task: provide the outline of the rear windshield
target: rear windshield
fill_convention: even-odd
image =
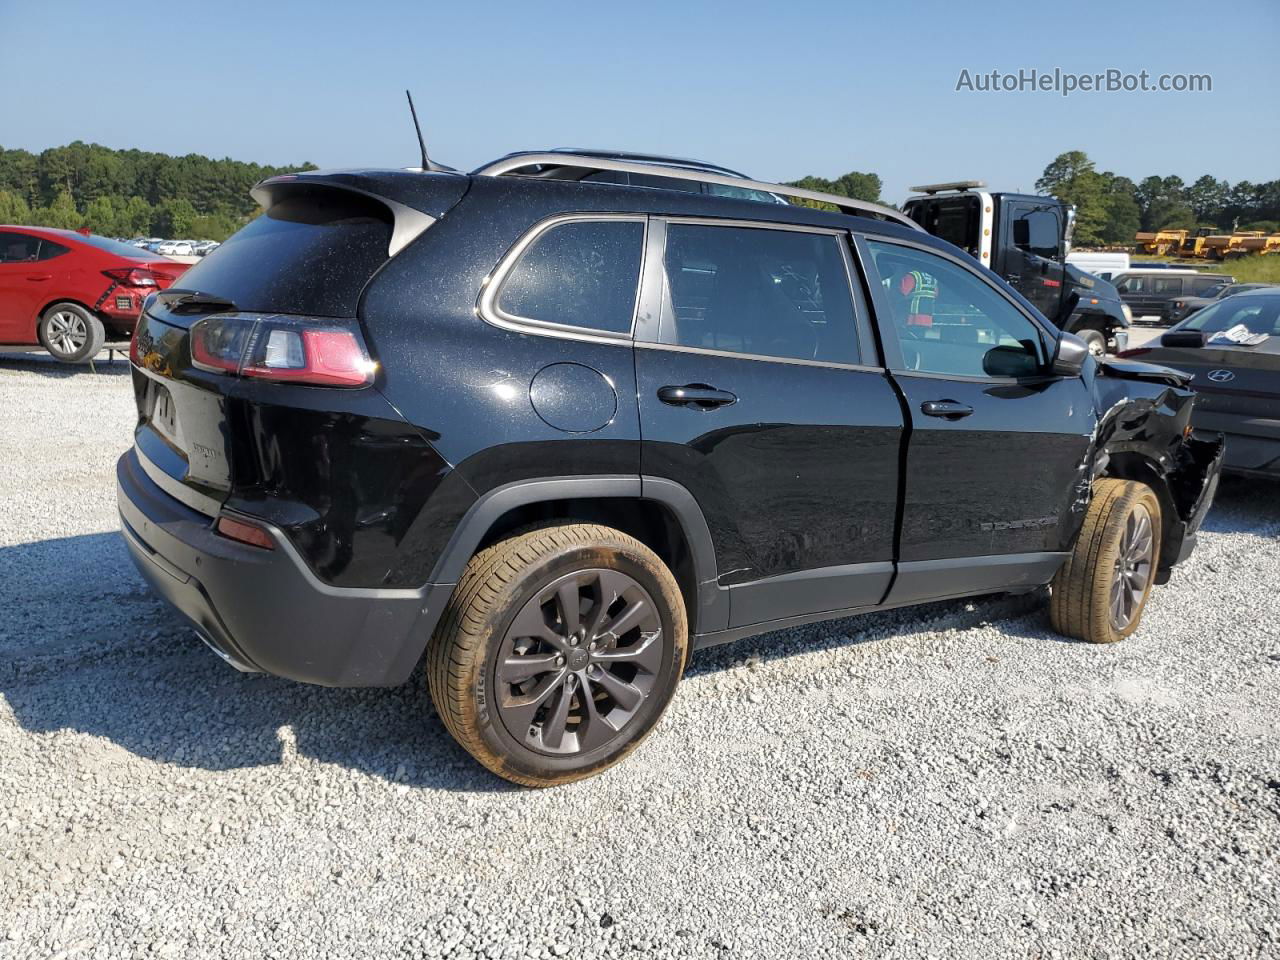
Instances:
[[[282,199],[184,273],[180,286],[227,299],[240,310],[338,317],[355,317],[360,293],[377,269],[387,260],[393,221],[389,210],[381,203],[348,191],[315,189],[304,194]]]
[[[74,239],[119,256],[132,259],[147,260],[152,260],[156,259],[151,253],[129,244],[97,235],[73,234]]]

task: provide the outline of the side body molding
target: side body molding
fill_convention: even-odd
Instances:
[[[432,585],[456,585],[472,555],[497,520],[510,510],[529,505],[567,499],[644,499],[660,503],[669,509],[680,525],[691,553],[697,586],[696,620],[691,626],[691,632],[702,633],[723,630],[729,623],[729,591],[717,585],[718,570],[709,527],[692,494],[680,484],[667,479],[636,476],[596,475],[547,478],[515,482],[498,487],[481,496],[463,516],[432,572]]]

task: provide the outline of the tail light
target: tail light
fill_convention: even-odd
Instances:
[[[122,285],[140,287],[157,287],[158,283],[155,275],[149,270],[141,268],[114,268],[102,271],[105,276]]]
[[[199,369],[272,381],[326,386],[361,387],[371,382],[378,366],[369,356],[355,324],[332,320],[274,315],[216,314],[200,319],[189,329],[193,364]]]

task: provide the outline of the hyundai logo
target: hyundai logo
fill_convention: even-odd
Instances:
[[[1225,383],[1234,379],[1235,375],[1232,371],[1224,369],[1217,369],[1207,373],[1207,378],[1211,381],[1217,383]]]

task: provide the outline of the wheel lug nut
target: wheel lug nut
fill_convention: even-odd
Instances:
[[[565,658],[562,656],[557,656],[555,662],[558,667],[565,665]]]

